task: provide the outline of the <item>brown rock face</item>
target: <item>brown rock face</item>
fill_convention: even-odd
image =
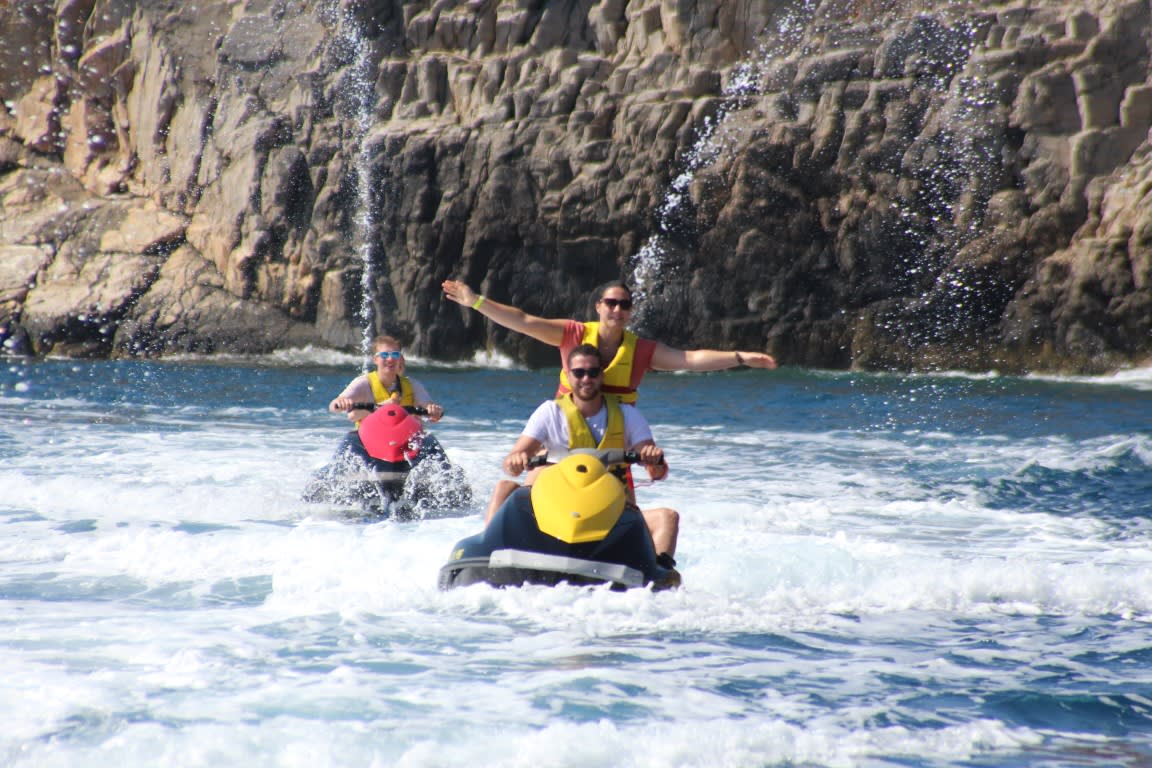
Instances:
[[[0,338],[9,352],[90,355],[159,355],[175,352],[257,352],[309,344],[355,349],[366,332],[393,332],[422,355],[458,359],[491,344],[529,363],[553,364],[554,353],[441,299],[439,283],[455,276],[494,298],[546,316],[586,316],[589,290],[621,275],[638,282],[641,329],[676,346],[766,347],[785,363],[810,366],[1102,371],[1152,360],[1152,183],[1152,60],[1148,3],[1101,0],[1078,4],[869,1],[612,0],[388,2],[384,0],[257,0],[199,3],[170,0],[33,0],[0,8]]]

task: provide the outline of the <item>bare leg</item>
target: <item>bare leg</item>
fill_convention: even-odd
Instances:
[[[497,482],[485,514],[485,526],[504,502],[515,490],[522,486],[518,483],[511,480],[503,479]],[[539,467],[530,471],[525,479],[524,486],[530,486],[544,467]]]
[[[519,483],[511,480],[502,479],[497,482],[487,508],[484,519],[486,526],[497,510],[501,507],[504,502],[516,489],[520,487]]]
[[[666,553],[670,556],[674,555],[678,537],[679,521],[679,516],[676,510],[669,508],[654,508],[641,511],[652,537],[655,550],[657,554]]]

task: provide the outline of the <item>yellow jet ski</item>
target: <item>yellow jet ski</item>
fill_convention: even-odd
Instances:
[[[494,515],[484,531],[457,542],[439,575],[439,588],[447,589],[479,583],[500,587],[534,584],[610,585],[617,590],[649,586],[655,590],[679,587],[680,573],[658,561],[650,534],[638,507],[628,502],[623,475],[629,464],[640,460],[636,453],[617,450],[579,449],[540,472],[532,486],[516,489]]]

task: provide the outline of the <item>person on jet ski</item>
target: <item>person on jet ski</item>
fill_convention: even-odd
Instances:
[[[519,476],[527,467],[531,458],[542,451],[565,451],[572,448],[616,448],[637,451],[651,478],[659,481],[669,473],[662,449],[656,446],[648,422],[637,408],[605,397],[602,388],[604,375],[597,348],[589,344],[582,344],[573,348],[567,358],[566,373],[573,391],[541,404],[532,415],[514,446],[503,462],[504,472],[513,477]],[[680,515],[671,508],[654,508],[641,510],[662,565],[673,567]],[[495,488],[485,516],[486,524],[519,484],[512,480],[499,480]],[[536,468],[527,477],[524,485],[530,485],[541,468]],[[634,490],[628,482],[628,500],[635,505]]]
[[[351,410],[353,403],[375,403],[394,402],[403,406],[423,406],[428,412],[428,421],[438,422],[444,413],[442,407],[432,401],[425,387],[418,381],[404,375],[404,359],[399,341],[392,336],[382,335],[376,337],[373,342],[375,370],[361,375],[352,380],[339,395],[330,402],[328,409],[334,413],[345,413],[348,419],[357,424],[370,413],[363,409]]]
[[[430,421],[439,421],[443,415],[443,408],[432,401],[422,383],[404,375],[404,360],[399,341],[390,336],[377,336],[373,342],[376,370],[357,377],[329,404],[328,411],[346,414],[356,427],[344,435],[328,463],[313,474],[302,492],[304,501],[358,506],[370,516],[410,519],[424,515],[430,503],[436,509],[471,506],[472,491],[461,470],[450,463],[438,440],[425,431],[419,417],[398,406],[423,407]],[[374,412],[366,408],[353,409],[354,405],[377,405]],[[375,479],[365,479],[365,468],[368,475],[375,473]]]
[[[604,372],[603,392],[624,403],[635,404],[638,397],[637,389],[645,373],[651,370],[713,371],[742,366],[769,369],[776,369],[776,361],[771,355],[759,351],[684,350],[673,348],[654,340],[640,338],[626,327],[632,316],[633,298],[631,289],[621,281],[608,282],[597,290],[595,304],[598,320],[593,322],[538,317],[477,294],[465,283],[447,279],[441,285],[447,298],[477,311],[495,323],[560,349],[562,364],[577,344],[590,344],[597,349]],[[571,391],[571,382],[562,368],[557,396]]]

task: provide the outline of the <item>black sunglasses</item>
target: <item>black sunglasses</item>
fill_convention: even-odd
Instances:
[[[577,379],[581,379],[586,377],[591,378],[598,378],[602,372],[602,368],[598,367],[593,367],[589,368],[572,368],[569,372],[571,376]]]
[[[622,310],[629,311],[633,308],[633,303],[631,299],[602,298],[600,301],[610,309],[615,309],[618,307]]]

